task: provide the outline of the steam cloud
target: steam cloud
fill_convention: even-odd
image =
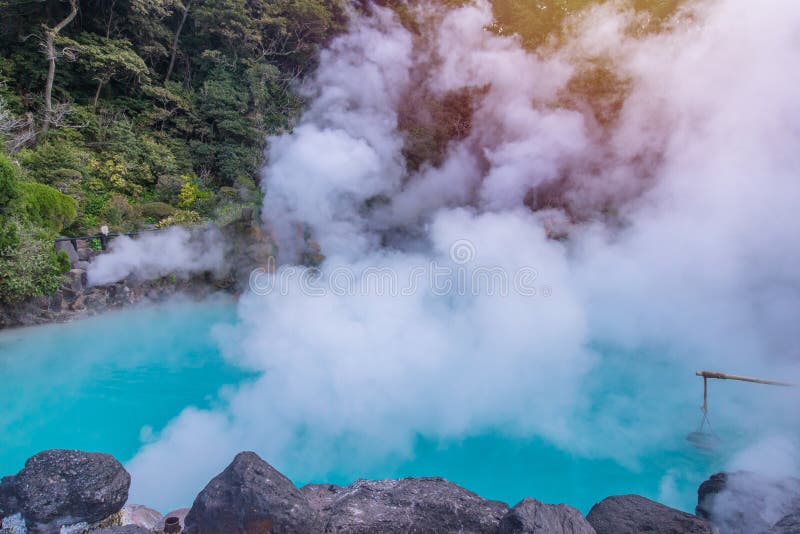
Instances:
[[[194,273],[206,271],[220,271],[225,267],[224,254],[225,248],[218,229],[211,227],[191,230],[181,227],[170,227],[166,231],[150,234],[145,234],[135,240],[125,236],[116,237],[111,241],[109,253],[100,255],[90,264],[87,274],[89,283],[95,285],[114,283],[133,274],[145,280],[173,274],[184,276]]]
[[[242,296],[237,327],[217,331],[225,356],[261,374],[226,397],[226,405],[214,410],[187,409],[127,465],[133,474],[132,499],[164,507],[182,505],[240,449],[254,449],[296,476],[322,478],[330,468],[411,454],[416,435],[445,440],[491,431],[543,438],[576,453],[635,463],[637,456],[685,433],[686,385],[658,369],[723,368],[794,379],[800,375],[795,319],[800,316],[800,252],[796,223],[800,194],[800,102],[798,88],[800,5],[794,0],[778,0],[757,6],[746,0],[694,2],[660,33],[641,33],[642,19],[619,4],[602,4],[569,23],[565,44],[551,43],[534,53],[523,51],[516,39],[484,30],[492,21],[489,6],[481,1],[444,12],[429,6],[419,12],[421,34],[413,37],[386,8],[373,7],[370,15],[353,15],[349,30],[323,51],[318,71],[304,88],[310,106],[292,132],[270,139],[269,162],[263,173],[265,223],[277,237],[283,262],[294,261],[303,250],[306,232],[318,241],[325,256],[322,275],[337,267],[388,266],[404,274],[433,260],[447,264],[450,244],[467,238],[477,249],[476,264],[514,269],[533,265],[551,297],[471,295],[439,298],[425,284],[410,297],[307,295],[296,288],[287,295]],[[438,98],[461,90],[477,96],[469,132],[449,144],[443,162],[409,171],[404,164],[400,111],[416,98]],[[791,403],[791,392],[760,390],[758,395],[720,397],[717,424],[758,436],[800,423],[798,411],[776,409]],[[617,120],[605,125],[568,86],[577,72],[601,59],[627,84]],[[560,202],[548,209],[529,210],[531,196],[542,195],[554,187]],[[663,492],[672,492],[672,479],[665,479]]]

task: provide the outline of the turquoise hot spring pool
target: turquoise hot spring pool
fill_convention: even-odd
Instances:
[[[0,437],[0,475],[15,474],[30,455],[47,448],[72,448],[110,453],[126,463],[186,407],[211,408],[225,402],[224,392],[255,378],[254,374],[224,359],[212,334],[213,325],[236,322],[236,304],[228,300],[216,300],[204,303],[181,302],[117,312],[68,324],[16,329],[0,332]],[[679,394],[669,417],[681,416],[662,423],[676,426],[675,436],[640,454],[634,462],[568,451],[542,439],[493,433],[466,436],[444,442],[419,436],[412,455],[338,469],[334,466],[326,473],[310,480],[298,466],[283,464],[279,468],[298,484],[313,482],[346,483],[358,478],[381,478],[405,476],[442,476],[487,497],[514,503],[528,495],[547,502],[569,503],[585,512],[597,501],[610,494],[637,493],[691,511],[695,505],[697,485],[725,463],[724,454],[710,454],[691,448],[683,437],[696,426],[696,397]],[[697,382],[680,370],[661,370],[664,381],[683,381],[684,389],[696,392]],[[155,505],[187,506],[192,503],[170,502]],[[595,439],[607,439],[600,430]]]

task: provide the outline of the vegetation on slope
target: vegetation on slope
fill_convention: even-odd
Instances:
[[[233,219],[244,208],[260,202],[256,183],[266,135],[287,128],[302,103],[289,84],[313,68],[317,50],[343,25],[343,11],[335,0],[0,0],[3,22],[0,31],[0,187],[1,256],[0,301],[11,302],[29,296],[45,294],[57,287],[57,272],[64,267],[52,251],[52,238],[58,233],[69,235],[96,233],[102,224],[114,231],[130,231],[143,225],[194,222],[210,218]]]
[[[210,219],[233,221],[243,209],[259,205],[257,178],[266,136],[288,129],[303,104],[291,85],[313,69],[318,50],[344,25],[344,9],[339,0],[0,0],[0,161],[0,301],[7,303],[52,291],[65,264],[51,250],[54,235],[79,235],[97,232],[102,224],[114,231],[132,231],[144,225],[184,224]],[[468,134],[475,94],[452,94],[422,110],[409,106],[399,121],[409,140],[404,152],[410,170],[439,162],[448,142]],[[565,17],[598,0],[493,0],[498,33],[517,33],[531,50],[558,36]],[[650,9],[656,22],[674,10],[677,0],[633,0],[636,7]],[[604,85],[613,94],[615,81],[601,70],[575,82],[593,90]],[[413,30],[414,21],[408,4],[399,0],[385,0]],[[459,4],[462,0],[442,0],[447,4]]]

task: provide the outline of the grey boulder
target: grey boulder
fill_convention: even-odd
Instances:
[[[509,507],[504,503],[487,500],[457,485],[440,478],[405,478],[400,480],[358,481],[346,487],[327,485],[310,485],[303,488],[303,493],[324,522],[323,533],[429,533],[495,533]]]
[[[127,499],[130,482],[130,476],[120,463],[110,455],[101,453],[89,453],[71,450],[48,450],[37,454],[28,459],[23,469],[16,475],[3,478],[0,484],[0,515],[22,514],[30,534],[58,532],[60,527],[81,523],[94,524],[121,510]]]
[[[293,533],[304,534],[317,531],[316,515],[296,486],[288,479],[253,452],[243,452],[238,454],[230,465],[210,482],[197,497],[185,519],[185,533],[192,534],[285,534]]]
[[[526,498],[517,504],[501,519],[498,534],[596,534],[594,529],[577,509],[563,504],[546,504],[531,498]]]
[[[57,253],[63,252],[66,253],[70,261],[70,265],[74,265],[80,260],[78,252],[70,241],[59,241],[55,243],[55,248]]]
[[[705,520],[658,503],[637,495],[620,495],[606,498],[593,506],[586,518],[598,534],[638,534],[642,533],[657,534],[712,534],[713,530],[710,524]]]

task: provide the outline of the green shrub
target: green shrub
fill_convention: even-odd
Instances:
[[[141,208],[130,203],[126,196],[115,194],[110,197],[102,215],[105,222],[115,231],[121,231],[125,232],[137,229],[142,225],[142,212]]]
[[[56,254],[51,236],[43,230],[14,222],[19,232],[19,245],[14,250],[10,250],[0,256],[0,303],[12,304],[30,297],[45,296],[53,293],[58,290],[63,279],[62,270],[63,266]]]
[[[237,188],[229,186],[223,186],[218,189],[217,194],[220,200],[229,202],[233,202],[239,200],[239,191]]]
[[[17,224],[11,219],[6,219],[0,218],[0,255],[5,255],[16,249],[19,244],[19,233]]]
[[[17,170],[13,162],[6,156],[0,153],[0,213],[5,212],[10,204],[19,197],[19,190],[18,185]]]
[[[219,205],[215,211],[215,223],[221,227],[225,226],[241,219],[245,209],[252,209],[251,205],[240,203],[226,203],[226,204]]]
[[[176,201],[183,185],[185,180],[180,176],[168,174],[159,176],[156,186],[156,190],[161,200],[172,203]]]
[[[40,183],[20,182],[20,210],[26,217],[28,221],[52,232],[59,233],[63,227],[72,223],[77,215],[77,202],[74,198],[63,194],[51,187]]]
[[[55,184],[62,183],[75,182],[79,182],[84,178],[80,171],[73,169],[57,169],[51,173],[51,182]]]
[[[83,176],[87,172],[83,160],[87,157],[69,143],[57,143],[45,142],[33,150],[25,150],[20,153],[21,163],[32,180],[46,184],[51,184],[68,174]]]
[[[56,261],[55,263],[59,273],[64,274],[68,273],[71,269],[71,263],[69,255],[63,249],[56,254]]]
[[[146,217],[150,217],[159,220],[166,218],[173,215],[178,211],[175,207],[163,202],[150,202],[141,205],[142,214]]]

